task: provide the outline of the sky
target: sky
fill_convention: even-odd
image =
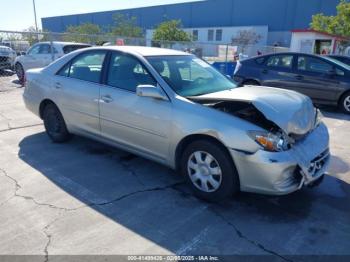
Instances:
[[[192,2],[196,0],[35,0],[38,22],[38,27],[41,28],[41,18],[45,17],[83,13],[112,10],[131,8],[137,7],[158,5],[185,2]],[[33,0],[0,0],[0,8],[1,12],[0,21],[0,30],[23,30],[35,24],[34,19],[33,4]]]

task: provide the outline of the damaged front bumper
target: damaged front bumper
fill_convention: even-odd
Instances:
[[[290,193],[299,189],[305,185],[313,185],[322,179],[328,168],[330,160],[329,143],[329,135],[326,126],[321,122],[314,130],[302,139],[295,143],[292,148],[287,151],[279,152],[271,152],[260,150],[252,154],[232,149],[230,151],[239,174],[240,182],[242,191],[268,194],[281,195]]]

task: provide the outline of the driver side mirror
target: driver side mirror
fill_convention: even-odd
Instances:
[[[152,85],[138,85],[136,89],[136,94],[141,97],[148,97],[160,100],[164,100],[167,101],[168,99],[168,98],[161,89],[160,87]]]

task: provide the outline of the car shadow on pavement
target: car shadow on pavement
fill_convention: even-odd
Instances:
[[[349,254],[350,186],[346,183],[328,175],[319,187],[311,189],[307,188],[286,196],[268,196],[246,193],[241,193],[234,198],[216,204],[203,202],[192,196],[183,182],[183,178],[167,168],[147,160],[85,138],[75,137],[68,144],[57,144],[51,143],[45,133],[39,133],[24,138],[20,143],[19,158],[25,162],[70,195],[84,204],[87,208],[74,210],[72,216],[91,208],[115,222],[115,226],[121,226],[173,253],[180,254],[267,254],[275,256],[297,254]],[[86,213],[71,230],[81,230],[82,239],[85,235],[85,228],[96,222]],[[108,234],[113,235],[116,247],[119,241],[127,241],[118,235],[117,229],[112,227]],[[70,223],[68,218],[62,217],[62,223]],[[87,239],[93,237],[91,232],[86,232]],[[74,240],[70,238],[67,245],[74,245]],[[96,224],[102,233],[104,227],[100,224]],[[329,244],[336,239],[338,244]],[[148,247],[148,252],[152,253],[152,247]]]
[[[341,112],[337,107],[325,106],[321,106],[323,107],[319,107],[322,113],[325,117],[340,120],[345,120],[350,121],[350,114],[346,114]]]

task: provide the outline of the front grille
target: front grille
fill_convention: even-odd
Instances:
[[[323,168],[327,161],[330,156],[330,154],[329,149],[327,149],[314,159],[311,162],[309,167],[308,168],[308,173],[313,177],[319,175],[318,172]]]
[[[0,64],[9,64],[10,60],[10,58],[5,56],[0,56]]]

